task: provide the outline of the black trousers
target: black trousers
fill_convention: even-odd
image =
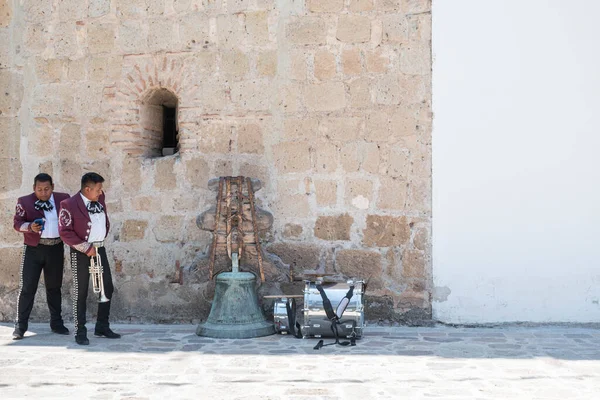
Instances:
[[[86,325],[86,305],[90,281],[90,274],[89,270],[90,264],[90,258],[85,254],[71,248],[70,250],[71,260],[71,267],[73,275],[73,310],[75,326],[75,335],[87,333]],[[111,300],[114,289],[111,273],[105,248],[101,246],[98,250],[101,260],[103,268],[103,280],[105,296]],[[98,309],[96,325],[97,329],[109,328],[110,301],[98,304]],[[98,296],[94,294],[94,300],[98,301]]]
[[[15,327],[25,331],[28,329],[28,321],[33,307],[35,295],[38,287],[40,277],[43,270],[47,302],[50,313],[50,325],[52,329],[59,327],[63,325],[63,320],[61,316],[61,289],[63,277],[64,251],[63,242],[51,246],[45,245],[32,246],[24,245],[23,256],[20,271],[20,287],[17,305],[17,316]]]

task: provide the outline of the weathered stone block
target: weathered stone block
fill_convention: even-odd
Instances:
[[[75,112],[74,100],[75,94],[72,85],[60,84],[51,84],[49,85],[39,85],[35,87],[33,98],[32,111],[34,116],[55,116],[57,115],[63,117],[74,116]]]
[[[327,29],[327,25],[324,20],[318,17],[298,17],[290,21],[286,27],[286,36],[291,43],[297,45],[326,44]]]
[[[52,36],[52,43],[54,51],[54,57],[59,58],[67,58],[76,56],[79,50],[77,39],[78,34],[75,21],[68,21],[63,23],[56,25]]]
[[[0,117],[0,158],[18,157],[20,153],[20,126],[18,118],[14,117]]]
[[[346,142],[356,140],[359,138],[362,126],[362,119],[354,117],[345,117],[343,118],[326,118],[322,120],[319,126],[319,131],[321,136],[329,140]]]
[[[373,0],[350,0],[349,5],[349,10],[352,12],[360,12],[369,11],[373,10]]]
[[[314,183],[317,201],[317,205],[324,207],[331,206],[335,206],[337,202],[337,189],[338,185],[336,180],[315,180]]]
[[[369,208],[371,204],[373,196],[373,183],[369,180],[361,178],[346,178],[345,204],[358,209],[365,210]]]
[[[405,217],[397,217],[381,215],[367,215],[366,227],[363,231],[363,242],[366,246],[373,247],[382,247],[399,246],[407,244],[410,239],[410,227]]]
[[[399,85],[398,80],[395,76],[389,75],[376,80],[374,87],[375,98],[376,104],[389,105],[396,105],[400,104],[401,96],[401,89]]]
[[[314,236],[320,239],[333,241],[338,240],[350,240],[351,229],[354,219],[348,214],[341,214],[343,215],[331,216],[318,216],[315,223]]]
[[[326,83],[306,85],[304,92],[304,97],[306,108],[310,111],[334,111],[342,109],[346,106],[345,91],[344,85],[340,82],[326,82]]]
[[[94,18],[102,16],[107,14],[110,10],[110,6],[111,0],[89,0],[88,11],[88,16]]]
[[[13,244],[17,245],[23,242],[23,235],[13,230],[13,217],[15,213],[16,199],[12,198],[10,199],[0,200],[0,243],[7,244]],[[0,257],[0,269],[7,266],[2,264],[5,260]],[[18,264],[17,266],[14,268],[18,268]]]
[[[315,154],[315,169],[317,173],[324,173],[328,172],[330,173],[335,171],[337,167],[339,155],[340,150],[338,145],[335,144],[328,141],[322,141],[317,143],[314,150]]]
[[[41,22],[46,23],[51,18],[52,12],[53,2],[41,2],[37,0],[24,0],[22,6],[24,11],[23,15],[27,21]]]
[[[184,216],[167,215],[163,215],[156,223],[155,227],[153,228],[153,232],[157,241],[162,242],[174,242],[182,240],[182,229],[184,220]]]
[[[17,158],[0,158],[0,171],[3,171],[0,175],[0,191],[8,191],[16,189],[21,186],[22,174],[22,166],[20,160]]]
[[[60,159],[70,159],[79,160],[81,156],[81,126],[73,123],[67,123],[62,128],[60,133],[59,152]],[[52,129],[49,125],[44,125],[43,128],[44,131]],[[54,136],[52,133],[49,138],[50,142],[54,140]],[[48,148],[46,148],[46,154],[48,154],[48,150],[52,149],[52,145]]]
[[[160,18],[149,20],[148,27],[148,46],[151,51],[162,50],[170,50],[175,46],[175,42],[177,26],[173,24],[173,22],[167,19]]]
[[[374,142],[389,142],[392,138],[390,132],[390,124],[387,112],[375,111],[367,115],[366,121],[365,132],[365,137],[367,141]]]
[[[122,20],[118,28],[118,34],[117,43],[123,52],[127,54],[134,53],[142,53],[147,51],[148,47],[148,27],[139,20]]]
[[[140,189],[142,180],[141,173],[141,159],[132,157],[128,157],[124,159],[122,169],[121,179],[123,190],[127,192],[137,193]]]
[[[268,110],[272,99],[273,87],[270,82],[261,80],[262,81],[250,81],[234,82],[231,86],[231,99],[235,104],[245,110],[260,111],[264,111]]]
[[[57,185],[63,188],[66,192],[71,193],[75,193],[80,190],[81,182],[81,178],[83,174],[83,169],[81,163],[68,158],[69,159],[61,159],[60,164],[59,175],[59,179],[57,179]]]
[[[307,61],[305,52],[301,50],[297,51],[293,51],[290,55],[290,68],[289,75],[291,79],[296,80],[306,80],[308,68],[307,67]]]
[[[314,60],[314,72],[315,78],[320,80],[324,80],[332,78],[336,75],[336,62],[334,54],[329,51],[325,50],[320,50],[315,53]]]
[[[402,177],[405,178],[409,175],[409,156],[408,152],[404,149],[398,146],[394,146],[388,149],[387,160],[383,163],[381,165],[382,170],[379,171],[393,177],[398,178]]]
[[[302,225],[289,223],[284,226],[283,233],[282,233],[284,238],[289,239],[293,239],[300,238],[303,232],[303,228]]]
[[[431,212],[431,184],[430,180],[414,180],[410,182],[407,205],[407,208],[415,211],[419,211],[427,213]]]
[[[198,149],[203,153],[227,153],[231,151],[231,142],[232,138],[231,133],[231,128],[225,124],[217,123],[201,123],[192,130],[191,134],[196,135],[198,139]]]
[[[182,12],[189,10],[190,7],[192,3],[192,0],[173,0],[173,7],[174,11],[179,13]]]
[[[414,41],[410,41],[409,44],[400,48],[399,67],[401,72],[411,75],[424,75],[431,76],[431,50],[429,42],[423,43]]]
[[[180,40],[184,47],[190,49],[197,48],[201,48],[210,42],[210,21],[209,16],[204,13],[190,13],[192,14],[187,14],[182,17],[179,22],[179,34]]]
[[[320,263],[321,254],[321,250],[320,246],[314,245],[309,245],[294,243],[279,242],[268,246],[266,250],[270,253],[277,255],[285,264],[289,264],[292,271],[300,273],[304,270],[316,270]]]
[[[238,139],[238,153],[262,154],[264,153],[263,138],[262,132],[260,126],[256,124],[245,124],[238,127],[237,131]]]
[[[165,8],[165,0],[146,0],[146,9],[149,15],[160,15],[164,14]]]
[[[86,2],[78,0],[60,0],[58,3],[58,10],[57,14],[60,21],[75,20],[82,20],[86,17],[87,13],[87,6]]]
[[[67,80],[72,81],[84,81],[86,78],[86,70],[85,59],[81,58],[82,59],[67,60],[66,65],[67,76]]]
[[[404,0],[403,3],[402,11],[407,14],[427,13],[431,11],[431,0]]]
[[[309,11],[314,12],[338,12],[342,10],[344,5],[344,0],[307,0],[307,6]]]
[[[430,233],[428,229],[424,227],[420,227],[415,230],[415,234],[413,240],[414,245],[417,250],[421,250],[427,253],[431,252],[431,237]]]
[[[195,157],[185,161],[184,163],[186,180],[190,184],[192,188],[204,188],[208,179],[209,175],[210,169],[209,165],[203,157]]]
[[[237,50],[233,50],[229,51],[221,52],[221,57],[220,70],[228,76],[232,77],[241,78],[248,74],[249,70],[249,61],[247,55],[241,51]]]
[[[357,142],[353,142],[343,144],[341,149],[340,156],[340,162],[345,172],[357,172],[360,168],[360,161],[359,146]]]
[[[246,39],[249,44],[258,45],[265,45],[269,40],[268,20],[269,14],[267,11],[258,11],[256,12],[245,12],[245,23]]]
[[[379,174],[379,167],[381,160],[381,150],[379,145],[374,143],[361,143],[359,147],[359,152],[361,159],[361,168],[366,172],[375,174]]]
[[[86,153],[90,159],[94,159],[105,158],[109,153],[109,148],[110,144],[108,132],[106,130],[97,128],[90,128],[86,135]]]
[[[118,17],[133,18],[142,18],[147,15],[146,6],[146,0],[116,0],[116,9]]]
[[[403,0],[376,0],[375,2],[376,4],[376,8],[374,8],[378,11],[399,11],[401,8],[401,4]]]
[[[371,32],[371,23],[369,18],[365,16],[343,14],[338,17],[338,23],[336,35],[337,39],[343,42],[350,43],[358,43],[367,42],[370,40]]]
[[[288,140],[303,139],[308,140],[312,140],[316,139],[318,130],[318,119],[294,118],[287,118],[284,122],[284,138]]]
[[[216,22],[218,41],[221,46],[228,48],[233,48],[238,47],[240,43],[244,43],[245,35],[245,27],[243,23],[243,15],[239,15],[218,15]]]
[[[382,209],[391,210],[404,210],[406,204],[408,189],[408,185],[406,181],[401,179],[381,177],[380,179],[381,183],[377,205]]]
[[[3,28],[9,26],[12,19],[13,12],[12,7],[12,2],[9,0],[1,0],[0,3],[0,28]]]
[[[408,38],[408,23],[405,16],[400,14],[389,14],[384,16],[382,20],[383,30],[383,38],[384,42],[399,43],[403,43],[407,42]]]
[[[383,52],[380,48],[372,51],[367,51],[365,54],[365,59],[366,63],[367,71],[371,73],[383,73],[387,72],[390,64],[390,59],[388,54]]]
[[[276,168],[282,173],[301,172],[308,171],[311,167],[311,156],[310,158],[311,148],[310,143],[305,141],[301,141],[297,142],[283,142],[273,146],[273,154]]]
[[[371,94],[371,88],[372,82],[370,78],[360,77],[362,78],[355,79],[347,83],[348,87],[349,95],[349,103],[350,107],[358,109],[368,108],[372,105]]]
[[[127,242],[144,239],[146,230],[148,225],[148,222],[144,220],[125,220],[122,225],[119,240],[122,242]]]
[[[425,252],[418,250],[408,250],[408,249],[403,252],[402,259],[402,267],[403,271],[402,273],[403,277],[408,278],[414,278],[423,279],[427,278],[425,256]]]
[[[286,85],[284,84],[279,87],[279,89],[273,97],[273,106],[280,109],[280,111],[286,114],[294,114],[300,111],[302,106],[302,86],[299,84],[290,84]]]
[[[174,171],[175,161],[175,157],[169,157],[167,158],[157,159],[156,164],[156,173],[154,181],[154,187],[158,189],[164,190],[173,189],[177,187],[177,176]]]
[[[23,79],[22,75],[7,69],[0,69],[0,87],[2,87],[2,94],[0,97],[0,115],[4,117],[13,116],[17,116],[23,97]]]
[[[20,280],[20,269],[23,247],[4,247],[0,249],[0,260],[2,260],[0,271],[0,281],[5,288],[14,290],[18,289]]]
[[[133,210],[138,211],[150,212],[157,213],[161,211],[161,202],[159,197],[155,196],[135,196],[131,201],[131,203]]]
[[[346,276],[351,277],[365,279],[372,277],[375,281],[381,276],[383,271],[382,266],[381,254],[377,252],[372,251],[349,249],[337,250],[336,254],[335,269]]]
[[[259,75],[263,76],[267,76],[271,77],[276,75],[277,71],[277,51],[266,51],[268,52],[263,52],[258,55],[257,64],[257,71]]]
[[[353,49],[344,50],[342,53],[342,70],[345,75],[357,75],[361,74],[362,70],[362,66],[360,50],[357,48],[351,48]]]

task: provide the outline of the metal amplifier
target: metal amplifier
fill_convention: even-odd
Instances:
[[[363,280],[350,280],[344,283],[323,283],[322,286],[326,294],[334,309],[339,305],[346,296],[351,286],[354,286],[353,294],[338,324],[338,331],[339,337],[354,338],[361,338],[364,327],[364,310],[363,297],[365,284]],[[302,328],[302,334],[304,338],[317,337],[315,338],[328,337],[335,337],[330,321],[327,317],[323,304],[322,296],[316,287],[316,283],[309,281],[305,281],[303,314],[304,316],[304,324]]]

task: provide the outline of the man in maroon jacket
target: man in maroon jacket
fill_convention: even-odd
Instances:
[[[73,300],[75,327],[75,339],[77,344],[88,345],[86,322],[86,303],[90,278],[90,257],[95,257],[98,251],[103,268],[102,273],[104,294],[110,300],[114,290],[111,273],[104,245],[104,241],[108,234],[110,226],[102,185],[104,178],[96,173],[90,172],[82,176],[81,183],[81,191],[61,203],[61,210],[59,216],[59,230],[60,236],[65,243],[70,246],[71,266],[73,277],[74,298]],[[98,302],[97,320],[94,332],[95,336],[117,339],[120,335],[112,331],[109,326],[110,301]]]
[[[64,261],[64,247],[59,235],[58,218],[61,201],[70,197],[65,193],[53,192],[54,187],[51,175],[41,173],[34,178],[33,193],[18,199],[14,219],[14,229],[24,234],[24,250],[20,272],[20,286],[17,305],[17,317],[13,334],[13,340],[22,339],[28,328],[28,323],[40,277],[43,269],[47,302],[50,313],[50,326],[52,331],[59,334],[69,334],[68,330],[64,325],[61,315],[61,289],[63,277]]]

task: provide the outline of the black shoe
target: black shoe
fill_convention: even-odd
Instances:
[[[23,339],[25,331],[19,328],[15,328],[15,329],[12,335],[13,336],[13,340],[19,340]]]
[[[98,337],[103,337],[111,339],[116,339],[121,338],[121,335],[114,332],[109,328],[104,328],[102,329],[95,329],[94,335]]]
[[[89,341],[86,334],[79,334],[75,336],[75,340],[77,344],[82,345],[89,345]]]
[[[54,333],[63,335],[67,335],[69,334],[69,330],[63,325],[52,328],[51,327],[51,331]]]

